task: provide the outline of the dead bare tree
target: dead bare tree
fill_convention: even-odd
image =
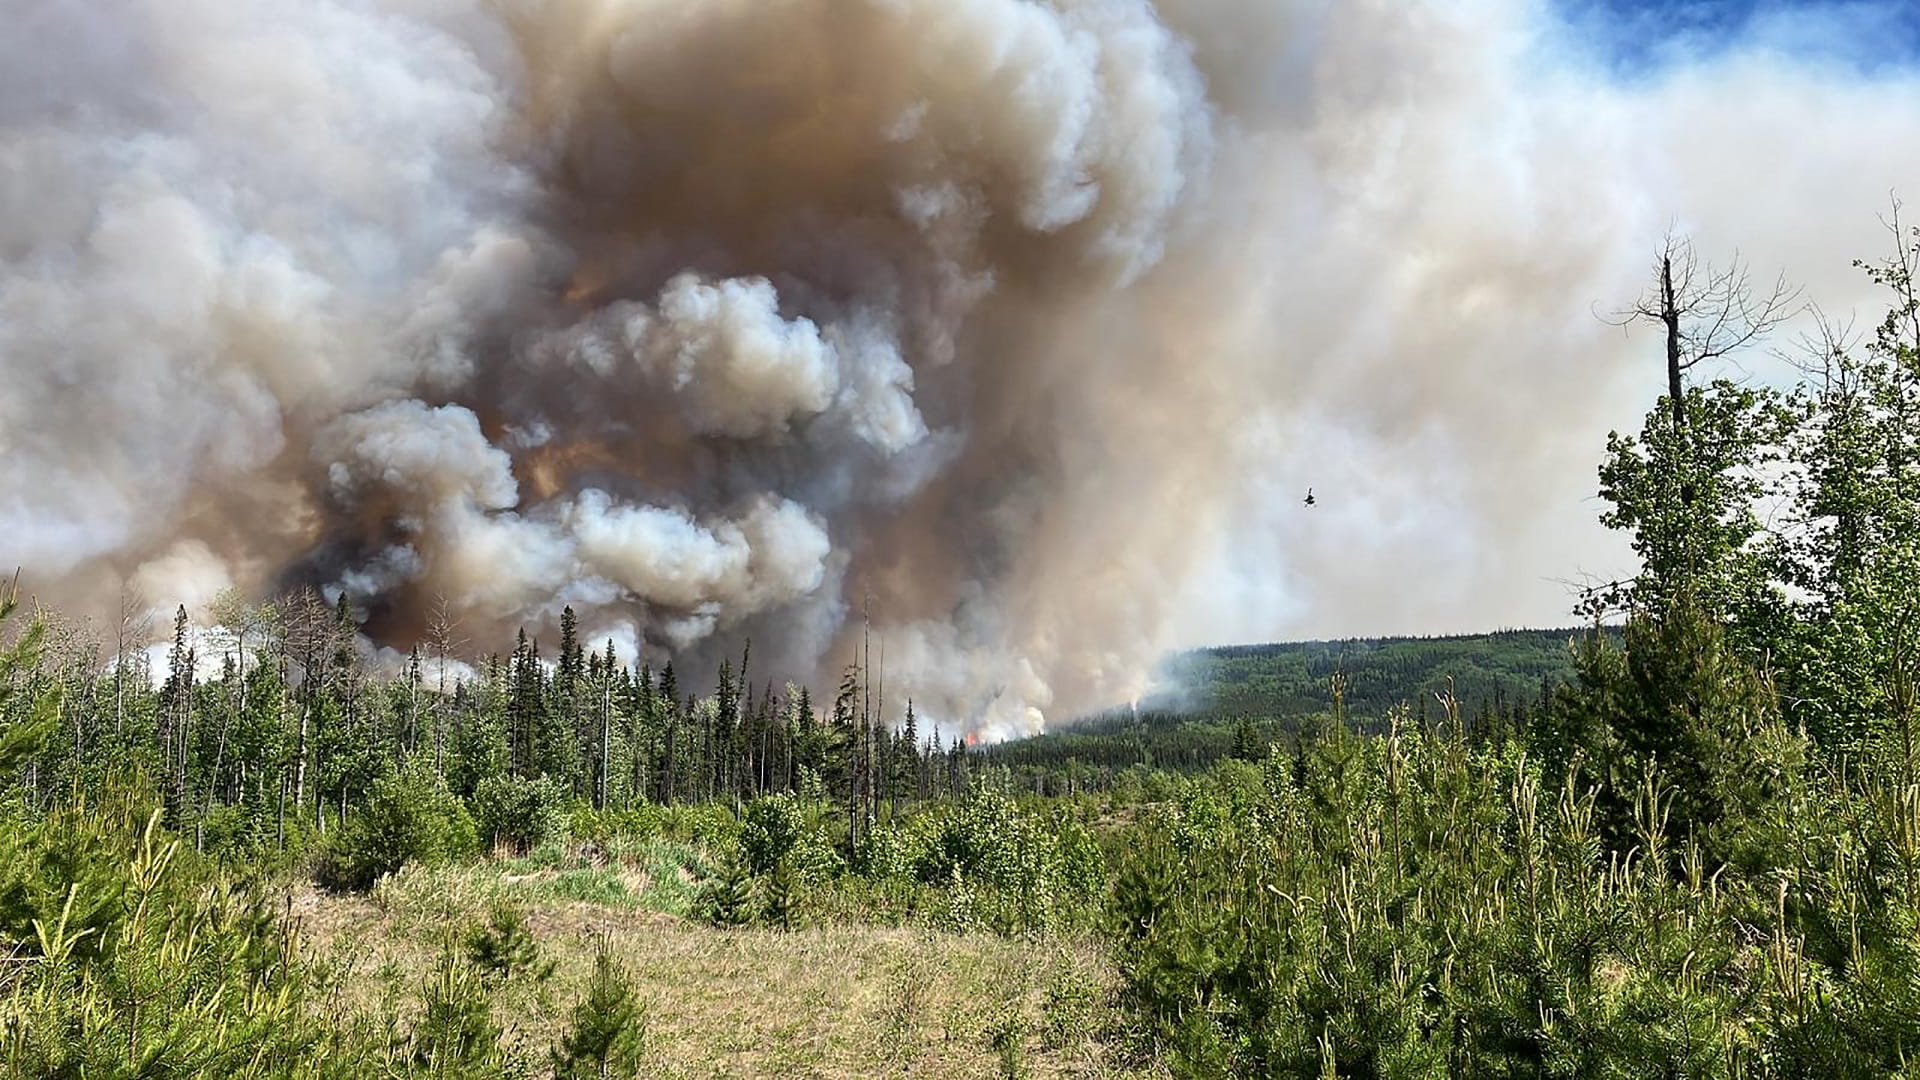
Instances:
[[[123,733],[125,712],[125,674],[130,650],[136,643],[143,646],[149,641],[152,632],[153,616],[145,601],[122,586],[119,597],[119,615],[115,629],[114,699],[115,733],[117,738]]]
[[[1749,267],[1736,252],[1724,268],[1700,261],[1691,240],[1668,233],[1654,262],[1654,283],[1633,305],[1613,313],[1608,321],[1620,326],[1651,322],[1662,327],[1665,343],[1669,401],[1674,432],[1681,435],[1687,427],[1684,375],[1699,364],[1733,354],[1765,338],[1775,328],[1800,312],[1800,288],[1789,285],[1783,274],[1764,293],[1754,288]]]
[[[332,633],[331,612],[312,589],[300,589],[283,598],[280,605],[284,620],[286,639],[282,658],[294,660],[300,667],[299,699],[300,709],[294,763],[293,791],[295,807],[304,806],[308,788],[307,782],[312,751],[312,725],[314,702],[320,671],[320,660]]]
[[[427,629],[427,641],[437,666],[437,693],[432,706],[435,743],[435,767],[437,775],[444,776],[445,738],[446,733],[445,714],[447,703],[447,676],[449,663],[453,655],[466,644],[466,638],[458,636],[459,624],[443,594],[437,594]]]

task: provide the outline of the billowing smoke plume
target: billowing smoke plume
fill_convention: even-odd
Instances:
[[[1579,519],[1601,431],[1634,419],[1641,359],[1590,317],[1592,302],[1633,294],[1649,245],[1671,221],[1812,275],[1872,252],[1872,210],[1920,164],[1911,84],[1747,50],[1630,86],[1572,62],[1563,24],[1532,2],[1050,0],[54,0],[13,6],[0,62],[0,560],[22,563],[54,598],[103,609],[123,586],[162,606],[310,584],[352,597],[373,641],[405,648],[443,598],[474,640],[547,625],[569,604],[593,637],[704,658],[751,637],[758,670],[831,679],[871,612],[892,692],[945,723],[1007,733],[1134,695],[1167,645],[1287,630],[1425,629],[1556,617],[1564,597],[1543,579],[1616,555],[1591,537],[1542,542]],[[1330,495],[1312,524],[1282,513],[1313,482]]]

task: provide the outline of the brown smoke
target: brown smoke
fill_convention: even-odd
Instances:
[[[868,596],[886,649],[888,687],[946,725],[1002,734],[1138,695],[1155,655],[1173,644],[1288,631],[1430,630],[1554,617],[1560,576],[1619,556],[1587,530],[1567,540],[1603,429],[1632,421],[1634,352],[1589,317],[1592,302],[1632,294],[1648,243],[1676,218],[1763,261],[1823,274],[1872,242],[1870,210],[1915,164],[1910,86],[1740,54],[1696,74],[1625,89],[1570,63],[1537,4],[1149,0],[60,0],[35,6],[0,52],[0,560],[25,563],[57,599],[99,610],[123,583],[159,606],[311,583],[354,597],[376,642],[406,647],[443,595],[481,642],[575,606],[588,633],[699,658],[751,636],[758,670],[826,678],[848,658]],[[1836,167],[1749,178],[1777,129],[1814,141]],[[1808,233],[1785,207],[1801,199],[1861,227]],[[1311,521],[1292,511],[1307,483],[1335,493]]]

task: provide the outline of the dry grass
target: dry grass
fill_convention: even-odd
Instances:
[[[1073,938],[1016,939],[834,923],[793,930],[720,930],[630,903],[563,901],[528,891],[528,881],[488,866],[388,882],[369,900],[300,892],[291,903],[310,948],[334,974],[336,1008],[372,1023],[409,1012],[420,980],[447,939],[483,919],[489,904],[505,899],[523,906],[531,931],[556,969],[548,979],[511,979],[495,993],[495,1009],[515,1057],[530,1064],[543,1059],[591,971],[595,940],[604,937],[647,1005],[649,1074],[669,1078],[827,1078],[1112,1077],[1148,1075],[1126,1070],[1106,1024],[1112,975],[1093,941]]]

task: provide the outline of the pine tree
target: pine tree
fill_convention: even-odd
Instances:
[[[893,771],[895,790],[901,797],[912,798],[921,795],[920,767],[921,750],[917,717],[913,700],[908,698],[905,715],[899,738],[895,741],[896,763]]]
[[[550,977],[555,969],[555,962],[542,956],[540,945],[528,927],[520,909],[504,903],[498,903],[490,910],[487,925],[471,929],[465,936],[465,957],[487,979],[501,981],[523,975],[542,981]]]
[[[699,906],[703,917],[713,925],[723,927],[739,927],[749,925],[755,920],[755,880],[749,867],[736,847],[723,854],[713,873],[701,888]]]
[[[654,787],[655,758],[662,744],[659,735],[660,719],[658,715],[653,676],[650,665],[643,663],[638,676],[630,685],[632,700],[627,713],[631,772],[628,796],[629,802],[659,796],[659,789]]]
[[[799,883],[791,858],[782,858],[773,868],[766,878],[764,920],[769,925],[784,930],[792,930],[798,922],[799,904]]]
[[[1251,720],[1243,716],[1236,720],[1233,737],[1232,756],[1237,760],[1253,762],[1265,759],[1265,749],[1260,743]]]
[[[859,669],[849,664],[845,671],[833,705],[833,728],[844,743],[846,766],[844,776],[849,818],[849,844],[856,847],[859,842],[864,809],[861,789],[861,773],[862,725],[858,708],[860,696]]]
[[[58,685],[34,687],[24,676],[35,669],[45,652],[46,624],[37,617],[18,636],[0,646],[0,717],[11,722],[0,725],[0,776],[10,775],[40,752],[58,729],[62,689]],[[13,617],[18,608],[17,579],[0,594],[0,627]],[[176,641],[183,639],[184,610],[176,624]],[[161,724],[166,723],[164,708],[158,717]],[[161,735],[162,745],[166,742],[163,728]]]
[[[670,805],[678,800],[682,717],[674,668],[670,659],[662,671],[656,702],[664,732],[664,752],[662,756],[662,801]]]
[[[539,775],[540,752],[539,744],[548,727],[544,673],[540,665],[537,642],[529,639],[523,627],[520,631],[512,662],[509,695],[507,703],[511,744],[511,770],[514,775],[526,777]]]
[[[422,1010],[414,1032],[414,1060],[441,1075],[466,1075],[496,1062],[501,1028],[493,1019],[491,1003],[480,974],[449,949],[444,952],[422,988]]]
[[[406,675],[406,709],[403,745],[408,753],[418,752],[419,746],[419,702],[422,684],[421,654],[417,643],[410,652]]]
[[[551,1055],[555,1080],[579,1080],[635,1077],[643,1064],[647,1019],[645,1010],[624,973],[614,963],[605,939],[597,943],[593,972],[585,996],[572,1011],[569,1028]]]
[[[187,776],[186,744],[190,727],[194,684],[195,653],[189,637],[187,616],[183,604],[177,608],[174,624],[174,641],[169,656],[169,675],[163,692],[159,720],[158,740],[163,750],[163,760],[169,776],[168,809],[170,823],[178,827],[185,807]]]
[[[578,638],[577,618],[570,605],[561,612],[559,653],[549,688],[547,727],[542,736],[542,772],[565,778],[579,796],[593,797],[596,786],[589,777],[578,777],[576,763],[589,762],[589,774],[597,749],[597,724],[593,723],[596,713],[586,707],[587,676],[584,650]]]
[[[812,703],[810,688],[803,685],[798,688],[798,695],[789,695],[793,704],[792,717],[788,724],[789,749],[787,786],[792,789],[798,782],[800,768],[810,768],[816,777],[824,779],[830,767],[829,750],[823,746],[816,749],[815,745],[822,737]]]
[[[597,808],[604,809],[608,806],[611,766],[614,684],[617,667],[613,643],[609,637],[602,659],[597,664],[599,670],[593,681],[599,688],[599,742],[597,760],[595,802]]]
[[[723,658],[719,669],[717,685],[712,708],[707,714],[706,741],[706,763],[709,800],[729,794],[727,780],[731,771],[732,745],[738,699],[738,689],[730,661]]]

